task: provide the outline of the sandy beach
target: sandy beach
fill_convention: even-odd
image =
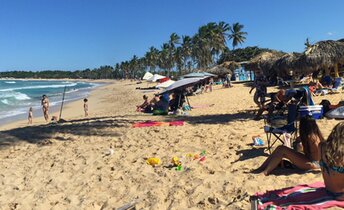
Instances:
[[[0,209],[113,209],[135,202],[138,209],[250,209],[249,196],[257,192],[322,181],[321,173],[306,173],[293,169],[278,169],[270,176],[249,173],[252,169],[257,168],[269,154],[264,147],[256,148],[252,146],[252,136],[260,135],[267,141],[263,130],[264,120],[257,121],[253,120],[256,107],[249,92],[250,88],[244,84],[235,84],[233,88],[224,89],[216,85],[213,92],[190,97],[190,105],[200,107],[189,112],[187,116],[154,116],[135,112],[135,105],[142,103],[142,92],[135,87],[148,87],[145,83],[139,85],[129,81],[115,81],[92,91],[89,98],[90,117],[83,118],[83,104],[81,100],[67,104],[62,116],[67,122],[59,124],[45,124],[43,118],[34,118],[34,124],[27,127],[27,121],[20,121],[0,127]],[[205,150],[206,161],[184,160],[188,170],[177,171],[171,164],[171,157],[184,157],[188,154],[198,154]],[[147,120],[166,121],[185,120],[185,126],[170,126],[139,128],[132,128],[133,123]],[[330,130],[340,121],[323,119],[317,122],[325,137],[329,136]],[[313,98],[318,103],[325,98],[335,104],[343,99],[342,93]],[[146,158],[157,157],[161,159],[161,164],[155,167],[146,164]],[[153,93],[146,93],[151,98]]]

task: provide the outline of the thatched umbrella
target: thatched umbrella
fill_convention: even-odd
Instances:
[[[279,77],[286,78],[292,76],[297,76],[306,72],[307,72],[311,73],[313,69],[306,65],[306,64],[303,60],[303,54],[294,52],[286,54],[280,58],[275,61],[272,68],[276,73]]]
[[[270,52],[265,52],[261,53],[253,58],[247,63],[245,65],[245,69],[249,70],[258,71],[263,71],[264,75],[269,76],[275,75],[276,74],[273,70],[273,68],[272,68],[276,60],[277,60],[282,57],[285,53],[277,51],[268,51]]]
[[[304,53],[304,62],[309,66],[313,67],[315,70],[325,68],[326,70],[331,67],[336,67],[338,63],[339,64],[344,64],[344,43],[340,40],[338,41],[329,40],[325,41],[322,41],[318,42],[307,49]]]
[[[236,62],[232,61],[228,61],[223,63],[219,65],[218,65],[206,70],[207,72],[221,76],[228,74],[234,74],[232,73],[235,69],[240,68],[240,64]]]

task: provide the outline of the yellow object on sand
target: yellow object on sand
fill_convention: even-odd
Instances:
[[[173,157],[171,162],[174,166],[178,166],[181,165],[181,162],[178,157]]]
[[[148,158],[146,161],[147,164],[153,166],[159,165],[161,162],[159,158],[151,157],[153,158]]]

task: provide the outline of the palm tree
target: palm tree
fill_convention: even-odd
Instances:
[[[161,48],[161,51],[159,53],[158,65],[160,69],[164,69],[165,70],[165,74],[169,73],[167,72],[170,67],[169,60],[169,45],[168,43],[164,43]]]
[[[234,50],[235,48],[238,44],[242,44],[245,40],[246,39],[245,35],[247,35],[247,32],[243,32],[242,30],[244,26],[237,22],[232,25],[231,30],[230,28],[231,34],[229,35],[229,39],[232,40],[232,45]]]
[[[170,76],[170,72],[174,66],[175,64],[176,59],[175,57],[176,49],[176,45],[179,44],[180,44],[180,38],[176,33],[172,33],[170,36],[170,39],[168,43],[168,55],[169,53],[168,62],[167,70],[168,70],[167,74],[168,78]]]
[[[182,39],[182,43],[181,45],[182,49],[181,49],[183,68],[186,69],[187,63],[190,58],[192,54],[192,39],[188,36],[183,36]]]
[[[145,57],[144,55],[147,67],[151,68],[150,69],[150,71],[154,72],[155,70],[155,68],[158,64],[158,58],[159,50],[152,46],[153,47],[150,47],[148,52],[146,52]]]

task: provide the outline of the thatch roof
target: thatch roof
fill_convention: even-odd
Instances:
[[[282,57],[285,53],[277,51],[271,51],[269,52],[264,52],[251,59],[246,65],[245,63],[245,69],[249,70],[258,71],[264,71],[262,72],[266,75],[270,75],[274,73],[272,68],[276,60],[277,60]]]
[[[280,58],[275,61],[272,68],[276,73],[279,76],[285,78],[283,77],[291,76],[296,74],[300,74],[302,72],[309,70],[309,69],[302,59],[303,59],[302,54],[300,53],[292,52],[294,53],[290,53],[286,54]]]
[[[228,61],[223,63],[219,65],[218,65],[206,70],[207,72],[218,75],[224,75],[229,73],[232,74],[232,72],[236,69],[240,67],[240,64],[236,62],[232,61]]]
[[[322,41],[318,42],[307,49],[304,53],[304,61],[307,65],[317,69],[325,67],[329,67],[334,66],[334,65],[339,63],[343,64],[344,62],[344,42],[340,41],[326,40],[328,41]]]

